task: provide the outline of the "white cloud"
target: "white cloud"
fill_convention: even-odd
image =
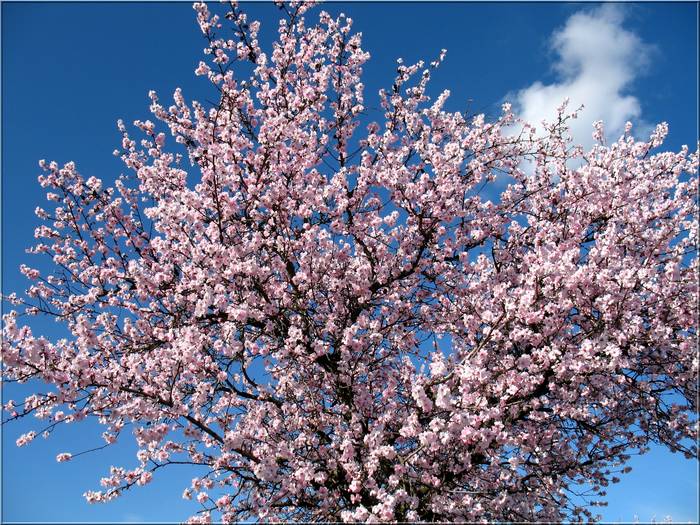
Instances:
[[[556,113],[556,109],[566,97],[570,99],[569,110],[573,111],[583,104],[585,109],[579,113],[579,118],[571,123],[571,131],[575,141],[587,147],[592,145],[592,123],[597,120],[604,120],[607,138],[615,140],[622,134],[626,120],[634,124],[633,134],[640,138],[645,138],[650,126],[643,121],[640,101],[626,91],[648,64],[652,48],[632,32],[623,27],[624,13],[618,4],[605,4],[597,9],[580,11],[572,15],[561,29],[554,32],[549,44],[556,57],[553,67],[559,78],[552,84],[544,84],[539,81],[509,97],[514,101],[514,109],[526,121],[538,127],[543,119],[551,120]]]

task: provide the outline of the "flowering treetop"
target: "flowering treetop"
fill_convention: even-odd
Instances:
[[[601,122],[594,126],[598,144],[586,153],[568,137],[566,107],[539,129],[517,120],[507,104],[495,122],[444,110],[448,91],[431,100],[426,92],[431,72],[442,60],[408,66],[400,62],[391,88],[380,92],[381,114],[367,125],[361,69],[369,57],[349,18],[322,13],[307,19],[308,2],[283,3],[277,40],[265,51],[258,40],[259,25],[231,3],[223,21],[203,3],[194,4],[209,60],[196,68],[219,91],[218,105],[187,103],[179,88],[169,108],[151,91],[151,112],[159,123],[135,121],[143,136],[138,142],[119,124],[123,139],[118,154],[131,173],[107,188],[96,177],[82,178],[73,164],[40,163],[52,210],[35,210],[44,221],[32,252],[51,256],[53,272],[21,267],[32,283],[25,297],[9,296],[25,313],[52,316],[64,323],[73,336],[53,341],[34,333],[15,310],[4,316],[3,381],[38,380],[51,388],[5,407],[11,420],[32,413],[47,420],[45,431],[89,417],[99,418],[107,445],[121,438],[129,426],[140,447],[136,468],[112,467],[99,492],[86,492],[87,501],[108,501],[172,463],[198,464],[201,473],[182,494],[202,504],[192,521],[233,520],[559,520],[585,518],[632,453],[655,441],[695,457],[697,396],[698,152],[658,152],[668,128],[660,124],[647,142],[633,139],[630,125],[619,140],[606,146]],[[33,431],[17,440],[21,446],[35,438]]]

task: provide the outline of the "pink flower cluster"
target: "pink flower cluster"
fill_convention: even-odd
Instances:
[[[634,139],[629,126],[619,141],[584,152],[568,139],[566,106],[543,132],[515,118],[508,104],[494,121],[445,110],[449,91],[430,99],[429,78],[445,54],[427,66],[398,64],[392,87],[380,92],[377,122],[367,122],[362,71],[369,57],[349,19],[324,13],[307,20],[308,1],[283,3],[277,41],[268,49],[258,41],[260,26],[232,3],[225,16],[212,15],[206,3],[194,4],[209,60],[196,69],[221,95],[213,107],[187,100],[178,88],[169,107],[151,91],[153,121],[135,121],[142,139],[132,139],[123,123],[120,156],[129,172],[110,188],[94,177],[84,180],[74,164],[40,163],[51,210],[36,209],[43,222],[32,252],[50,257],[54,272],[21,267],[32,283],[25,296],[11,302],[62,321],[73,336],[52,341],[37,334],[12,311],[3,318],[3,381],[41,380],[51,390],[3,407],[15,418],[33,413],[49,422],[45,430],[92,417],[104,425],[106,447],[131,427],[139,448],[135,470],[113,467],[102,481],[103,491],[85,493],[89,502],[109,501],[173,463],[196,465],[201,473],[181,495],[202,509],[191,522],[262,520],[337,521],[585,521],[632,454],[655,442],[697,457],[698,151],[659,152],[668,127],[662,123],[647,142]],[[32,431],[16,441],[22,447],[36,436]],[[168,136],[178,144],[174,153],[167,151]]]

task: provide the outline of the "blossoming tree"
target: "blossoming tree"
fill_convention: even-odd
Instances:
[[[121,158],[131,172],[106,188],[98,178],[81,178],[74,164],[40,163],[52,210],[35,210],[43,220],[33,252],[51,257],[52,272],[21,267],[32,283],[25,296],[8,296],[26,314],[54,316],[73,336],[54,341],[33,332],[15,310],[4,316],[2,380],[48,385],[48,390],[5,405],[6,421],[33,414],[48,421],[37,433],[95,416],[104,426],[108,445],[132,432],[141,449],[135,469],[112,467],[99,492],[86,492],[88,502],[108,501],[174,462],[198,465],[200,474],[182,494],[200,503],[191,520],[542,520],[585,519],[632,454],[656,442],[695,458],[697,396],[698,152],[657,152],[667,131],[661,124],[647,141],[635,141],[629,127],[619,141],[606,146],[601,123],[593,127],[598,144],[586,153],[568,137],[565,105],[555,120],[537,128],[517,120],[507,104],[495,122],[444,110],[447,91],[431,101],[426,93],[431,71],[441,63],[399,65],[392,88],[382,92],[375,123],[363,103],[362,67],[369,57],[348,18],[319,13],[309,23],[306,3],[283,4],[278,39],[265,51],[258,41],[259,26],[233,3],[222,20],[201,3],[194,4],[210,61],[196,68],[219,92],[213,107],[187,101],[178,89],[169,108],[151,91],[153,121],[134,122],[144,136],[133,140],[122,123]],[[220,37],[225,26],[234,28],[233,40]],[[17,441],[23,446],[37,435],[31,431]]]

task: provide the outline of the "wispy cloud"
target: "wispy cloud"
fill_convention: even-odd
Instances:
[[[127,512],[124,517],[123,522],[124,523],[144,523],[146,522],[144,518],[140,514],[132,512]]]
[[[641,40],[637,35],[623,27],[625,13],[622,7],[616,4],[605,4],[599,8],[580,11],[572,15],[561,29],[554,32],[550,40],[550,46],[556,57],[553,68],[557,75],[556,83],[546,84],[538,81],[510,96],[519,115],[527,121],[538,126],[543,119],[551,120],[557,108],[566,97],[570,99],[569,109],[573,111],[581,105],[585,106],[578,119],[572,123],[571,131],[575,141],[588,147],[593,143],[591,123],[596,120],[604,120],[607,137],[615,139],[623,132],[625,123],[629,120],[635,125],[637,137],[650,128],[642,119],[642,112],[639,100],[627,91],[631,83],[642,73],[649,63],[652,47]]]

